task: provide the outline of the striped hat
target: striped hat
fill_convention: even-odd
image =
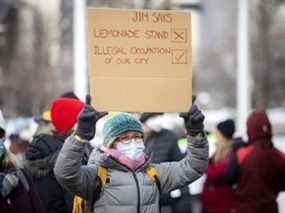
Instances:
[[[137,132],[143,134],[144,134],[143,127],[140,121],[132,115],[128,113],[116,113],[108,118],[108,119],[104,125],[103,130],[103,145],[106,147],[110,147],[119,135],[129,132]]]

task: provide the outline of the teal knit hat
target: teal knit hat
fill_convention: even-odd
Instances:
[[[108,119],[104,125],[103,130],[103,145],[106,147],[110,147],[119,135],[129,132],[137,132],[143,134],[144,134],[143,127],[140,121],[130,114],[128,113],[118,113],[113,115]]]

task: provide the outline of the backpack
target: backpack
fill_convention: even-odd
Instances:
[[[102,166],[98,166],[98,173],[95,186],[95,196],[97,195],[94,200],[95,203],[98,198],[100,197],[98,196],[101,191],[101,189],[105,186],[107,181],[108,181],[107,172],[107,168],[106,168]],[[72,213],[87,213],[87,209],[86,200],[85,200],[79,196],[75,196],[73,202],[73,208]],[[161,187],[160,182],[158,178],[158,172],[156,168],[151,166],[145,168],[145,172],[153,182],[155,182],[158,188],[159,192],[160,196],[161,194]]]

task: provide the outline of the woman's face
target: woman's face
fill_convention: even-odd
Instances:
[[[137,160],[143,155],[145,147],[144,145],[143,136],[142,134],[133,132],[131,132],[119,136],[114,143],[113,148],[115,148],[115,149],[129,158],[133,160]]]

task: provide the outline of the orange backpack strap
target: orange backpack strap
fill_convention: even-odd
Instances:
[[[154,167],[148,166],[150,167],[146,167],[145,170],[146,173],[153,182],[156,182],[158,177],[158,172],[156,168]]]
[[[101,188],[105,186],[106,185],[107,177],[107,168],[104,167],[100,165],[97,169],[98,169],[97,174],[101,181]],[[97,183],[96,184],[97,186]]]
[[[73,206],[72,213],[85,213],[86,211],[86,201],[82,198],[78,196],[74,196],[73,202]]]
[[[162,192],[161,188],[161,185],[159,179],[159,175],[158,171],[155,167],[151,166],[149,166],[144,169],[145,172],[153,182],[155,182],[158,188],[159,192],[160,196]]]
[[[155,183],[157,187],[159,192],[159,196],[161,197],[162,193],[161,184],[159,180],[159,175],[158,171],[155,167],[151,166],[149,166],[144,169],[145,172],[154,183],[155,181]],[[161,208],[162,204],[161,206],[161,200],[159,200],[159,207],[160,211],[158,212],[162,212]]]
[[[104,187],[106,183],[108,178],[107,175],[107,168],[104,167],[100,165],[100,166],[97,167],[97,173],[96,184],[94,203],[99,197],[99,193],[100,193],[102,188]],[[72,213],[86,213],[88,208],[87,205],[86,201],[82,198],[78,196],[75,196],[73,202],[73,208]],[[93,205],[93,202],[92,203]]]
[[[100,165],[97,168],[97,175],[95,187],[94,195],[92,203],[96,202],[99,198],[99,196],[102,190],[106,184],[108,179],[107,168]]]

